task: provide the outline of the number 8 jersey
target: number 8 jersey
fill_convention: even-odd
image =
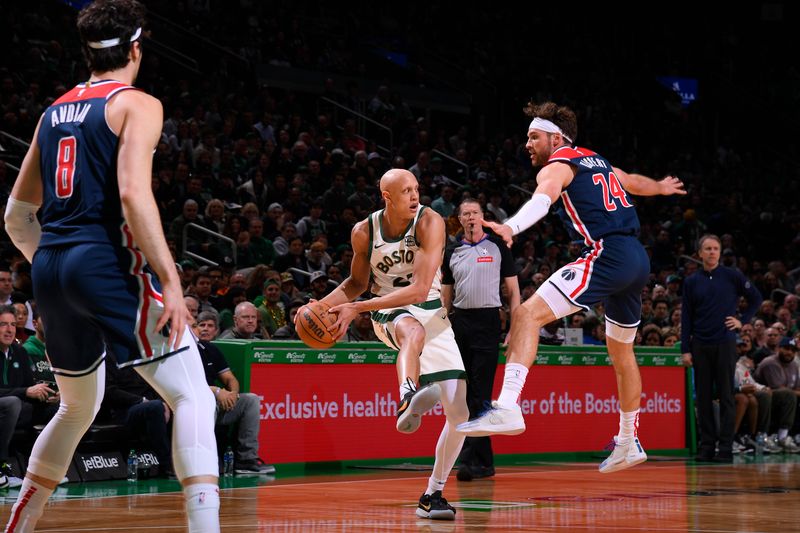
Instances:
[[[94,242],[123,245],[122,226],[124,222],[117,179],[117,152],[119,140],[106,121],[106,108],[108,100],[120,91],[135,88],[119,82],[110,80],[80,84],[62,96],[44,112],[37,139],[40,150],[40,165],[43,183],[43,207],[40,211],[42,234],[40,243],[42,247]]]
[[[369,261],[371,268],[372,285],[371,292],[379,297],[389,294],[402,287],[410,285],[413,273],[414,259],[419,250],[419,244],[416,235],[416,226],[427,206],[420,206],[416,214],[400,237],[396,239],[389,239],[384,236],[381,221],[383,217],[383,209],[373,213],[368,218],[370,240]],[[426,301],[440,299],[441,279],[441,267],[434,276]]]
[[[588,247],[603,238],[612,235],[638,235],[640,223],[632,202],[615,174],[611,165],[605,158],[586,148],[562,146],[554,151],[547,163],[562,162],[573,166],[576,172],[572,181],[561,193],[562,205],[558,212],[567,227],[572,228]]]

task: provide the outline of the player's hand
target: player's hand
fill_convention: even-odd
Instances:
[[[682,354],[682,363],[684,366],[691,367],[692,365],[692,354],[688,352]]]
[[[482,218],[478,220],[479,224],[492,230],[496,234],[503,239],[507,246],[511,248],[513,241],[513,233],[512,229],[508,226],[504,224],[500,224],[496,222],[487,221]]]
[[[163,297],[164,309],[162,314],[155,326],[154,332],[160,332],[169,323],[169,329],[168,350],[173,351],[178,349],[187,325],[192,324],[194,321],[192,316],[185,304],[182,289],[175,276],[175,281],[163,284]]]
[[[345,334],[350,324],[359,313],[355,303],[343,303],[330,308],[329,308],[327,312],[336,315],[336,320],[334,324],[328,327],[328,330],[338,342]]]
[[[681,195],[685,195],[688,193],[684,188],[683,182],[675,176],[669,175],[659,182],[660,194],[667,196],[676,194]]]

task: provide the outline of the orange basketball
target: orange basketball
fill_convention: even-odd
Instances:
[[[308,347],[320,349],[332,347],[336,342],[327,328],[335,322],[335,316],[327,313],[329,306],[320,302],[312,302],[301,307],[298,311],[296,319],[296,330],[299,337]]]

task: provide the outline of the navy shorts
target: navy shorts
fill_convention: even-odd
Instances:
[[[592,305],[601,302],[605,305],[606,319],[611,322],[620,326],[629,328],[638,326],[641,318],[641,293],[644,286],[648,283],[650,271],[650,260],[645,250],[636,237],[615,235],[601,239],[585,250],[582,257],[554,272],[537,292],[546,301],[558,318],[568,315],[581,309],[588,310]]]
[[[119,366],[126,366],[148,362],[157,357],[168,355],[168,339],[163,332],[154,332],[154,327],[163,311],[161,287],[156,275],[145,263],[143,254],[139,250],[98,243],[87,243],[73,246],[40,248],[35,254],[32,269],[33,290],[39,313],[43,319],[48,357],[55,373],[71,376],[85,375],[95,370],[103,361],[106,350],[112,351]]]

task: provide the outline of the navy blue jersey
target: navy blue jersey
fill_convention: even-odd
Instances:
[[[123,219],[117,179],[117,152],[119,139],[106,122],[106,106],[109,99],[119,92],[133,87],[116,81],[110,80],[78,85],[60,98],[44,112],[37,139],[40,150],[40,165],[43,184],[43,206],[40,212],[42,227],[41,247],[46,247],[85,243],[108,243],[116,245],[124,245],[122,231]]]
[[[584,240],[588,247],[608,235],[638,235],[640,224],[633,203],[613,171],[611,164],[603,157],[590,150],[584,148],[563,146],[554,151],[547,163],[557,162],[567,163],[576,169],[576,173],[571,183],[561,194],[562,205],[558,212],[567,227],[574,230],[573,236]]]

